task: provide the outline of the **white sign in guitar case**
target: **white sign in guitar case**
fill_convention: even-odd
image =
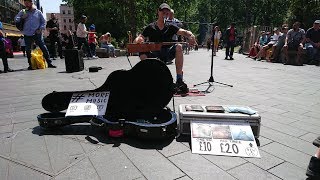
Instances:
[[[108,102],[110,94],[110,92],[106,91],[104,92],[87,92],[73,93],[66,114],[66,116],[75,116],[92,115],[101,116],[105,115]]]

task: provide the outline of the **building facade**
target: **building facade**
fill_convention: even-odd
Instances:
[[[66,34],[68,30],[71,30],[72,32],[76,31],[76,25],[74,19],[74,11],[73,7],[69,6],[66,4],[61,4],[60,7],[60,13],[59,24],[60,32],[64,34]]]

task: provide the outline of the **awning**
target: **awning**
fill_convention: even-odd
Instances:
[[[6,36],[11,36],[18,37],[22,35],[22,34],[14,25],[3,23],[3,30],[5,34],[6,32]]]

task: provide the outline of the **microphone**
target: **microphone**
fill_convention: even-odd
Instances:
[[[164,19],[164,23],[165,25],[168,19],[168,17],[166,16],[162,17],[164,18],[163,21]]]

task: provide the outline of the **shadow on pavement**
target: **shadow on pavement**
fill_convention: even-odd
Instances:
[[[107,144],[113,144],[113,147],[119,147],[122,143],[125,144],[141,149],[153,149],[160,150],[169,145],[176,138],[174,137],[166,139],[161,139],[157,140],[153,139],[145,139],[133,137],[112,138],[108,136],[106,131],[104,128],[100,128],[92,126],[89,124],[77,124],[75,125],[70,125],[54,129],[46,129],[39,126],[33,128],[33,129],[32,133],[40,136],[47,135],[86,135],[85,139],[91,143],[94,144],[102,143]],[[90,138],[93,137],[95,138]]]
[[[11,73],[23,71],[32,71],[27,69],[28,68],[24,68],[22,69],[12,69],[15,71],[11,72]]]

